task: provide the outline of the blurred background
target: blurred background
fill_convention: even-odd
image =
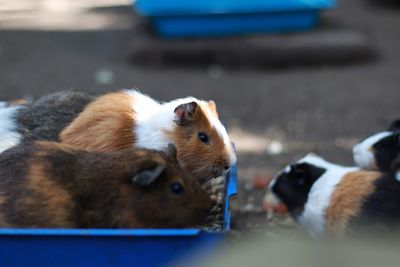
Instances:
[[[244,232],[268,231],[274,226],[293,227],[285,218],[278,222],[269,219],[261,204],[267,180],[281,168],[312,150],[331,161],[348,165],[352,164],[351,148],[360,138],[387,127],[390,121],[398,117],[400,93],[400,1],[349,0],[337,2],[335,7],[322,10],[316,24],[308,29],[269,29],[268,33],[236,33],[207,36],[172,37],[164,38],[155,33],[149,20],[135,11],[131,0],[0,0],[0,99],[22,98],[33,99],[45,94],[73,88],[98,93],[124,88],[137,88],[157,99],[166,101],[189,95],[216,100],[222,120],[227,125],[239,155],[239,175],[240,193],[233,205],[233,237]]]

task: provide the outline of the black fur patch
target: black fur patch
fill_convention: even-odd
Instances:
[[[372,146],[374,152],[376,163],[379,169],[386,172],[392,170],[392,165],[394,161],[400,154],[400,132],[396,132],[380,140]]]
[[[386,231],[400,230],[400,182],[395,179],[394,174],[389,173],[383,175],[381,179],[376,180],[374,184],[376,187],[375,191],[362,203],[360,216],[353,218],[350,222],[350,227],[352,231],[373,230],[377,232]]]
[[[45,96],[30,104],[23,106],[16,115],[16,119],[18,126],[17,130],[23,137],[23,142],[36,140],[59,141],[58,138],[60,132],[93,100],[94,100],[95,96],[89,93],[74,91],[64,91]]]
[[[326,172],[326,169],[315,166],[308,163],[298,163],[290,166],[290,170],[288,173],[284,172],[280,174],[277,178],[276,182],[271,191],[287,206],[289,212],[295,219],[303,212],[305,203],[307,202],[308,196],[312,186],[318,178],[322,177],[322,174]]]

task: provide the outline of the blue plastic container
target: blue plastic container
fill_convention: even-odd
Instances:
[[[0,266],[9,267],[29,266],[54,267],[58,266],[67,267],[90,266],[102,267],[137,266],[153,267],[166,266],[172,263],[200,250],[213,251],[224,238],[230,226],[229,198],[237,193],[237,167],[233,166],[230,173],[227,177],[226,197],[224,215],[224,231],[216,233],[203,232],[197,229],[158,229],[152,230],[138,229],[130,230],[92,229],[88,230],[74,229],[0,229]]]
[[[150,18],[151,21],[158,34],[165,37],[186,37],[219,36],[238,34],[264,32],[278,32],[297,31],[310,29],[316,26],[319,20],[319,10],[331,8],[335,5],[335,0],[138,0],[134,2],[134,7],[140,15]]]

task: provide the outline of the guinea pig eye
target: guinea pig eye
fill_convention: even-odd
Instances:
[[[208,135],[202,132],[201,131],[198,135],[199,138],[201,142],[206,143],[210,142],[209,141],[209,139]]]
[[[172,183],[170,186],[171,191],[175,194],[178,195],[182,194],[184,191],[183,185],[181,183],[175,182],[176,183]]]

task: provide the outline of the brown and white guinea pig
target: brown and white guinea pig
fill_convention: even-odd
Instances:
[[[393,173],[384,174],[379,172],[362,170],[357,168],[340,166],[330,163],[315,155],[309,154],[304,158],[281,171],[271,182],[265,200],[271,205],[277,205],[283,202],[287,207],[290,214],[299,223],[314,237],[326,235],[337,236],[343,236],[348,234],[363,233],[365,229],[383,231],[400,230],[400,182],[396,180]]]
[[[400,155],[400,120],[395,120],[386,131],[380,132],[366,138],[353,147],[353,156],[355,161],[357,165],[364,169],[374,170],[378,170],[386,172],[391,170],[394,159]]]
[[[57,228],[180,228],[196,226],[204,220],[215,203],[201,187],[199,183],[181,168],[176,159],[176,149],[170,144],[168,153],[142,149],[128,149],[115,152],[88,152],[55,142],[37,141],[31,144],[17,146],[0,154],[0,227],[19,227],[23,228],[34,227]]]
[[[194,176],[201,180],[219,176],[228,170],[237,160],[229,137],[225,128],[219,119],[215,103],[211,101],[205,101],[190,97],[175,100],[170,102],[160,103],[146,95],[134,90],[123,90],[118,92],[109,93],[96,98],[79,96],[72,99],[67,93],[56,99],[46,97],[52,101],[42,101],[40,106],[33,104],[35,111],[29,106],[8,108],[9,110],[0,110],[0,115],[4,120],[0,125],[0,148],[6,148],[21,142],[25,139],[57,141],[90,151],[112,151],[135,147],[165,151],[169,143],[173,143],[176,147],[178,152],[178,159],[184,169],[191,172]],[[64,98],[68,100],[64,106],[62,102]],[[51,103],[51,109],[47,108],[47,102]]]

